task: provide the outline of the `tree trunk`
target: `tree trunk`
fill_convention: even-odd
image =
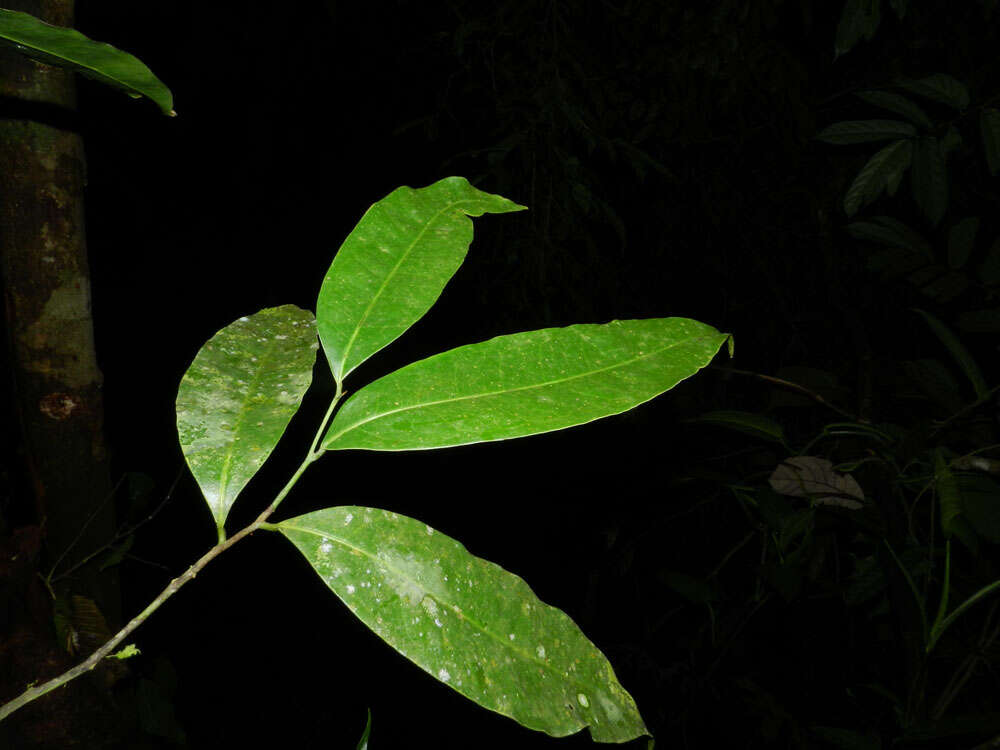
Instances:
[[[15,514],[40,525],[43,550],[39,571],[44,576],[60,558],[59,570],[65,571],[113,538],[114,516],[108,458],[103,438],[102,376],[97,364],[90,301],[90,280],[85,241],[83,197],[85,163],[82,139],[72,128],[76,100],[74,73],[32,61],[7,48],[0,51],[0,237],[0,254],[13,411],[21,449],[17,460],[27,480],[15,503],[34,507],[15,509]],[[20,680],[20,685],[0,684],[0,692],[20,691],[27,682],[63,671],[60,663],[79,661],[91,645],[77,624],[60,634],[62,650],[42,647],[45,638],[54,645],[52,619],[40,614],[37,576],[2,582],[8,618],[0,647],[1,682]],[[115,570],[99,573],[92,564],[77,570],[58,587],[59,598],[99,619],[92,602],[112,626],[121,618]],[[27,0],[3,3],[57,25],[73,25],[73,0]],[[79,697],[58,697],[34,719],[62,724],[62,731],[78,732]],[[76,710],[65,711],[65,700],[76,701]],[[15,568],[0,566],[0,579]]]

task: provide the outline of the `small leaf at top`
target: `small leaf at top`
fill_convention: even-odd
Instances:
[[[339,249],[324,279],[317,303],[318,333],[336,380],[341,380],[362,362],[397,338],[428,311],[465,258],[473,236],[471,216],[519,211],[526,208],[499,196],[479,191],[461,177],[448,177],[420,190],[401,186],[370,208]]]
[[[263,309],[253,316],[241,318],[215,334],[201,349],[182,379],[177,396],[177,422],[181,448],[220,530],[235,499],[271,453],[297,409],[311,381],[317,345],[313,314],[292,305]]]
[[[403,450],[437,448],[526,436],[570,427],[626,411],[666,391],[708,364],[729,336],[707,325],[684,318],[614,321],[604,325],[583,324],[509,335],[454,349],[406,366],[362,388],[351,397],[334,417],[322,445],[327,449]]]
[[[327,586],[381,639],[435,678],[482,706],[511,718],[526,727],[563,737],[588,726],[593,740],[600,742],[623,742],[648,734],[633,700],[618,681],[608,660],[565,613],[540,601],[521,578],[469,553],[459,542],[414,519],[381,510],[361,507],[335,507],[312,512],[277,524],[279,530],[296,546]]]
[[[71,69],[85,76],[123,90],[134,97],[145,96],[158,105],[164,114],[174,116],[172,93],[152,72],[147,66],[134,56],[107,44],[94,41],[74,29],[48,24],[29,14],[0,8],[0,43],[10,45],[20,53],[44,63]]]

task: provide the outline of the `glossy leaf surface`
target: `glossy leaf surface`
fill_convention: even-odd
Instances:
[[[381,639],[440,681],[484,707],[511,718],[527,727],[561,737],[588,726],[594,741],[623,742],[648,733],[633,700],[616,679],[609,661],[563,612],[540,601],[521,578],[469,553],[462,544],[411,518],[381,510],[359,507],[335,507],[309,513],[276,525],[299,550],[329,588]]]
[[[666,391],[708,364],[729,336],[707,325],[683,317],[645,320],[614,321],[603,325],[586,324],[519,333],[453,349],[406,366],[366,386],[349,398],[334,418],[322,445],[328,449],[408,450],[436,448],[519,437],[561,429],[626,411]]]
[[[188,465],[196,479],[219,527],[223,525],[234,500],[271,453],[297,409],[311,381],[317,347],[314,318],[311,313],[291,305],[261,310],[253,316],[241,318],[215,334],[201,349],[182,379],[177,396],[177,422],[181,447]]]
[[[146,96],[160,107],[164,114],[174,115],[172,93],[143,62],[135,57],[110,45],[92,40],[72,28],[50,25],[29,14],[11,10],[0,9],[0,42],[13,46],[20,53],[44,63],[71,69],[83,75],[123,90],[134,97]]]
[[[340,380],[366,359],[398,337],[428,311],[465,258],[473,236],[471,216],[519,211],[525,208],[499,196],[479,191],[461,177],[449,177],[420,190],[401,186],[371,207],[341,246],[324,279],[317,303],[318,332],[335,377]]]

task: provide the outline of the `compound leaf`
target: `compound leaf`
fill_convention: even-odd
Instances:
[[[521,578],[469,553],[462,544],[413,519],[383,510],[360,507],[335,507],[312,512],[277,524],[277,528],[294,544],[325,583],[351,611],[389,645],[437,679],[482,706],[509,717],[524,726],[556,736],[571,735],[586,726],[597,742],[624,742],[648,733],[632,698],[619,683],[608,660],[563,612],[540,601]]]
[[[324,279],[317,303],[318,333],[336,379],[341,380],[357,366],[401,335],[430,309],[465,258],[473,236],[471,216],[519,211],[526,208],[499,196],[479,191],[461,177],[448,177],[420,190],[402,186],[370,207],[338,251]]]
[[[296,411],[311,381],[316,349],[315,323],[312,313],[291,305],[261,310],[251,317],[242,317],[217,333],[202,347],[180,382],[176,405],[179,439],[184,456],[203,493],[220,530],[235,499],[271,453]]]
[[[707,364],[730,337],[707,325],[683,317],[645,320],[614,321],[605,325],[585,324],[501,336],[481,343],[460,347],[408,365],[362,388],[349,399],[333,419],[322,446],[327,449],[407,450],[436,448],[519,437],[561,429],[626,411],[666,391]]]

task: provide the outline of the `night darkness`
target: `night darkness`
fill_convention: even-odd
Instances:
[[[381,507],[416,517],[525,579],[542,600],[564,610],[608,657],[662,748],[972,748],[1000,734],[1000,610],[988,598],[957,621],[921,669],[927,688],[917,707],[903,707],[911,679],[902,649],[898,569],[889,562],[874,599],[856,593],[867,565],[883,566],[888,541],[910,555],[934,617],[944,558],[935,506],[918,492],[934,475],[935,450],[949,460],[973,452],[997,460],[997,401],[987,397],[939,430],[937,426],[978,398],[956,360],[912,307],[945,321],[996,386],[1000,239],[1000,176],[991,176],[978,124],[983,107],[1000,108],[1000,36],[992,0],[925,3],[883,0],[877,32],[833,59],[842,4],[810,0],[564,2],[451,0],[444,2],[135,3],[77,0],[77,29],[140,57],[174,93],[176,118],[97,83],[80,78],[78,117],[87,157],[86,217],[97,355],[104,376],[105,424],[114,477],[135,471],[151,478],[150,508],[171,497],[140,531],[120,568],[124,614],[133,614],[215,542],[213,524],[178,448],[174,406],[179,380],[204,341],[235,318],[287,302],[311,310],[333,254],[368,207],[400,185],[422,187],[452,174],[529,207],[527,212],[478,218],[468,258],[425,319],[350,376],[350,390],[421,357],[504,333],[619,318],[691,317],[734,335],[735,354],[632,412],[566,431],[521,440],[414,453],[337,452],[314,464],[282,505],[278,519],[341,503]],[[258,533],[211,564],[130,638],[143,650],[117,691],[144,680],[157,686],[164,738],[139,732],[122,747],[176,748],[182,730],[188,747],[354,748],[370,707],[373,748],[589,747],[588,732],[558,741],[483,710],[405,661],[357,621],[279,535]],[[813,136],[841,120],[904,119],[854,95],[941,72],[963,83],[971,97],[965,112],[907,94],[929,114],[935,138],[954,128],[962,138],[948,156],[948,202],[940,222],[927,220],[905,176],[896,194],[876,197],[848,218],[842,202],[856,174],[885,142],[833,146]],[[854,418],[884,429],[890,442],[873,445],[853,436],[811,444],[809,453],[853,466],[869,505],[857,514],[769,491],[769,471],[824,430]],[[989,472],[972,474],[979,494],[963,511],[969,528],[952,542],[954,604],[1000,576],[1000,498]],[[229,530],[252,521],[300,462],[334,387],[321,357],[311,390],[281,444],[232,509]],[[926,287],[937,277],[871,260],[886,248],[844,228],[882,214],[902,221],[926,238],[944,273],[967,275],[967,284],[951,296]],[[714,410],[751,412],[783,426],[789,445],[690,419]],[[14,446],[6,445],[1,511],[10,527],[33,522]],[[974,215],[980,224],[966,263],[955,264],[953,226]],[[730,367],[799,382],[841,410],[834,409]],[[953,409],[917,376],[931,369],[958,392]],[[940,696],[972,654],[970,673],[941,712]],[[916,508],[906,534],[892,524],[900,499]]]

